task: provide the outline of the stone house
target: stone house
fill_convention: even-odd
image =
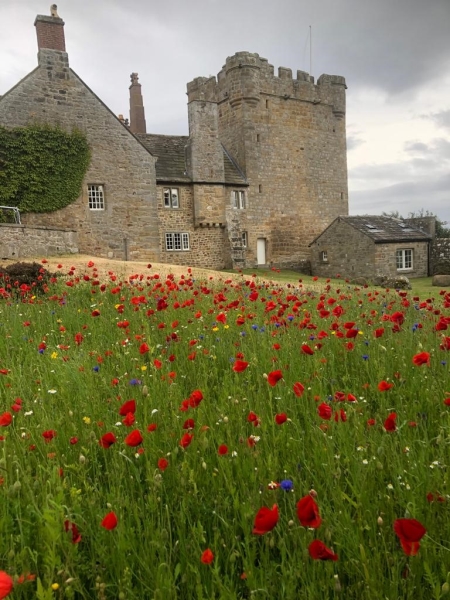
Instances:
[[[405,275],[409,278],[429,276],[429,251],[432,235],[408,221],[385,216],[339,216],[310,244],[311,252],[311,267],[314,275],[325,277],[334,277],[338,274],[349,279],[363,277],[372,281],[383,276],[390,277]]]
[[[299,269],[310,263],[308,243],[339,215],[348,213],[345,110],[345,78],[323,74],[317,82],[307,73],[280,67],[276,76],[273,66],[257,54],[240,52],[229,58],[217,77],[200,77],[187,84],[189,136],[164,136],[147,134],[141,87],[136,74],[132,73],[130,91],[130,122],[115,116],[109,109],[69,66],[64,37],[64,21],[54,13],[50,16],[37,15],[35,23],[38,42],[38,67],[0,98],[0,125],[13,128],[37,122],[58,125],[68,130],[75,127],[85,132],[92,151],[91,164],[85,178],[80,197],[66,208],[50,213],[29,213],[21,215],[23,225],[76,230],[78,251],[108,258],[144,260],[216,268],[269,265]]]

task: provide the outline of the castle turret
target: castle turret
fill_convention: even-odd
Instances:
[[[131,73],[131,84],[129,88],[130,92],[130,132],[138,134],[146,134],[145,108],[144,109],[141,85],[138,80],[138,73]]]

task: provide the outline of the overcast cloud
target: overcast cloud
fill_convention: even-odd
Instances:
[[[424,207],[450,222],[450,0],[226,0],[76,0],[61,0],[58,4],[59,15],[65,20],[66,43],[71,67],[116,114],[128,115],[128,90],[131,72],[138,72],[143,91],[148,132],[185,135],[187,131],[186,83],[198,76],[217,75],[228,56],[242,50],[258,53],[274,65],[309,71],[317,78],[323,73],[343,75],[347,82],[347,117],[350,214],[378,213],[397,209],[402,215]],[[36,14],[49,14],[49,3],[42,0],[0,0],[0,96],[36,66],[37,43],[33,24]],[[310,25],[312,33],[312,56],[310,50]]]

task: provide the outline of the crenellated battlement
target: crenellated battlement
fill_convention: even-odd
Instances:
[[[345,78],[341,76],[324,74],[320,76],[316,84],[310,74],[302,70],[297,70],[295,79],[291,68],[279,66],[276,76],[273,65],[256,53],[244,52],[238,52],[232,56],[227,58],[225,64],[216,77],[199,77],[187,84],[188,101],[201,100],[220,103],[229,100],[232,106],[237,106],[244,102],[254,106],[258,104],[262,96],[280,97],[284,100],[292,99],[317,104],[327,104],[333,106],[333,114],[340,119],[345,113],[345,93],[346,87]]]

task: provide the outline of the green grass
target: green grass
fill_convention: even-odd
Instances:
[[[19,297],[6,284],[0,306],[0,482],[0,568],[16,582],[11,598],[136,599],[218,599],[281,598],[372,600],[398,598],[426,600],[443,598],[450,578],[449,459],[450,431],[450,383],[446,321],[450,296],[415,291],[401,295],[393,291],[357,288],[340,280],[310,291],[311,277],[269,271],[273,283],[244,274],[241,281],[149,274],[129,280],[100,282],[93,266],[83,274],[58,279],[44,295]],[[408,556],[403,550],[392,527],[398,518],[417,519],[427,530],[416,556]],[[297,512],[297,502],[312,493],[323,521],[315,529],[302,525]],[[278,506],[279,522],[263,536],[252,532],[259,509]],[[313,559],[307,549],[315,538],[339,555],[336,562]],[[117,514],[118,525],[110,531],[100,525],[109,512]],[[143,440],[135,446],[127,445],[128,435],[138,429]],[[117,440],[108,449],[98,443],[107,432]],[[386,431],[386,418],[396,413],[395,431]],[[120,415],[122,406],[135,399],[135,411]],[[215,555],[210,565],[200,560],[207,548]],[[238,360],[248,364],[240,373],[233,369]],[[424,357],[424,365],[414,365],[414,356]],[[187,433],[193,436],[188,446],[181,443]]]

